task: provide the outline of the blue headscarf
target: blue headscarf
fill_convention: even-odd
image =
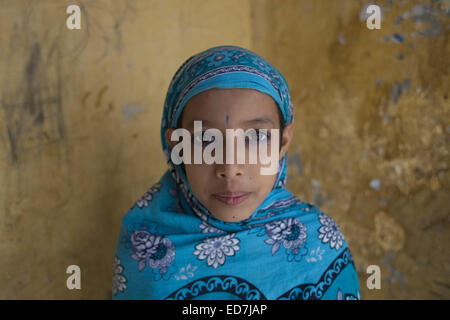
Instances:
[[[270,95],[278,103],[285,125],[293,122],[293,110],[288,84],[279,71],[262,57],[246,49],[235,46],[217,46],[199,53],[186,60],[176,72],[170,83],[165,101],[161,129],[161,141],[169,168],[158,183],[152,186],[133,206],[123,218],[115,255],[112,299],[272,299],[360,299],[358,279],[351,254],[340,228],[333,219],[313,205],[300,200],[285,188],[286,180],[286,155],[280,160],[275,184],[267,197],[249,218],[235,222],[227,222],[215,217],[197,198],[191,190],[182,165],[174,165],[171,160],[171,149],[165,138],[165,129],[177,127],[178,120],[187,101],[200,92],[214,88],[251,88]]]

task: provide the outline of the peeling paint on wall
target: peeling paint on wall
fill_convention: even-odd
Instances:
[[[123,107],[123,113],[126,120],[129,120],[133,115],[144,111],[143,107],[138,105],[128,105],[128,104]]]

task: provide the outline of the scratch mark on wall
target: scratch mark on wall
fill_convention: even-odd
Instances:
[[[91,93],[90,91],[87,91],[83,96],[81,100],[83,108],[84,106],[85,108],[85,104],[87,99]]]
[[[98,94],[97,95],[97,99],[95,105],[96,109],[97,108],[101,105],[101,101],[104,94],[107,91],[108,87],[109,86],[103,86],[100,90]]]
[[[130,18],[136,11],[131,2],[110,2],[114,9],[106,8],[102,5],[98,7],[95,2],[89,3],[89,10],[85,7],[81,8],[85,16],[86,25],[84,38],[77,47],[77,56],[83,51],[92,35],[94,35],[103,41],[103,53],[96,60],[96,62],[100,61],[110,53],[115,51],[119,53],[122,48],[122,32],[121,30],[123,22],[129,20]],[[96,18],[102,16],[101,20]],[[107,21],[108,25],[105,25],[105,20]],[[114,30],[111,34],[110,30]]]
[[[16,163],[19,158],[19,153],[33,146],[64,138],[65,133],[62,115],[62,100],[60,70],[60,54],[56,56],[55,70],[53,74],[55,82],[49,83],[48,79],[49,71],[49,65],[42,58],[42,50],[40,42],[34,42],[29,49],[28,58],[24,66],[22,81],[16,86],[16,90],[9,94],[7,98],[3,96],[1,104],[5,112],[6,130],[10,148],[10,163]]]

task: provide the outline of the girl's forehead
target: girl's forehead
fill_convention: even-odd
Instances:
[[[202,120],[206,125],[239,124],[273,124],[275,127],[279,122],[279,116],[278,105],[271,96],[256,90],[243,88],[231,89],[210,89],[199,94],[190,99],[185,105],[182,116],[183,126],[187,126],[196,120]]]
[[[206,108],[204,111],[202,107],[196,108],[186,109],[187,113],[182,116],[182,126],[187,128],[192,127],[193,129],[194,121],[202,121],[202,123],[205,127],[218,128],[225,126],[234,127],[252,127],[259,126],[278,127],[280,119],[276,105],[266,105],[257,108],[251,107],[244,107],[240,108],[236,107],[220,108],[216,109],[212,108]]]

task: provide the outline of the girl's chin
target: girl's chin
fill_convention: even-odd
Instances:
[[[239,221],[244,220],[250,217],[254,211],[247,208],[246,208],[241,207],[233,209],[223,210],[223,208],[212,208],[211,212],[215,212],[212,214],[217,218],[224,221],[229,222],[235,222]]]
[[[223,221],[228,222],[238,222],[244,220],[245,220],[251,216],[251,214],[250,214],[247,216],[241,217],[232,215],[224,217],[217,216],[215,215],[216,218]]]

